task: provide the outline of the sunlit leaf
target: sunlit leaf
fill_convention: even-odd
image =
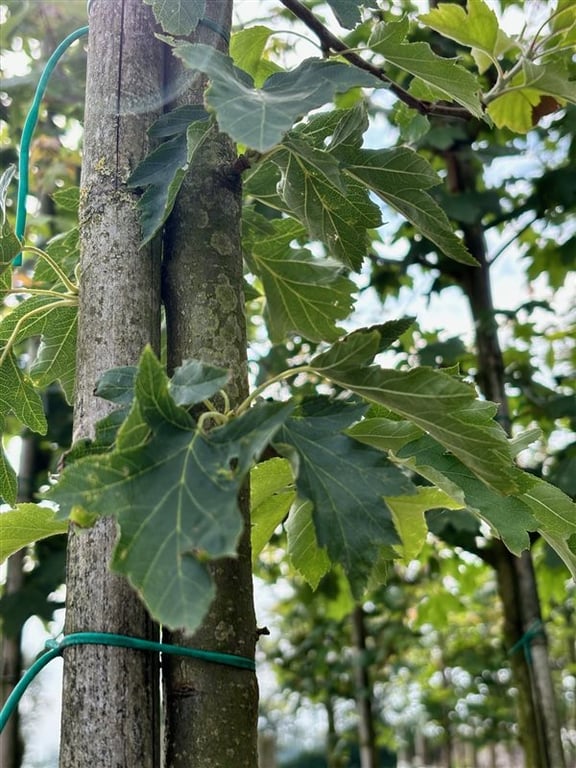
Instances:
[[[251,536],[253,561],[256,562],[261,551],[268,542],[276,529],[287,516],[295,496],[293,476],[289,463],[286,459],[274,458],[258,464],[250,471],[251,511]]]
[[[497,46],[499,29],[497,17],[493,10],[482,0],[468,0],[466,9],[455,3],[441,3],[426,14],[422,14],[418,17],[421,22],[443,35],[464,45],[482,51],[492,57]]]
[[[480,87],[477,78],[453,60],[442,58],[436,55],[427,43],[421,42],[410,43],[405,41],[409,26],[409,18],[405,17],[399,21],[382,23],[376,26],[369,41],[370,47],[395,66],[410,73],[434,89],[442,99],[455,101],[463,106],[473,115],[479,118],[483,118],[483,111],[479,96]]]
[[[68,525],[66,521],[56,520],[54,509],[31,503],[23,503],[17,505],[12,509],[0,513],[0,564],[8,557],[21,549],[50,536],[67,532]]]
[[[297,501],[293,506],[285,526],[288,540],[288,555],[293,566],[313,589],[317,588],[321,580],[331,568],[331,562],[325,549],[318,546],[313,518],[313,506],[311,502]]]
[[[235,65],[250,75],[253,79],[256,87],[260,87],[269,76],[281,69],[276,63],[266,58],[264,51],[273,30],[261,25],[257,25],[238,30],[232,36],[230,46],[230,53]]]

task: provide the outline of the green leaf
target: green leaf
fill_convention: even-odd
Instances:
[[[204,17],[206,10],[206,0],[143,0],[146,4],[151,5],[156,19],[166,33],[175,35],[188,36],[195,30],[200,20]]]
[[[9,187],[16,170],[16,164],[9,164],[0,177],[0,211],[1,215],[0,222],[3,228],[6,221],[6,201]]]
[[[276,449],[288,457],[293,465],[299,497],[310,501],[314,504],[313,517],[319,547],[325,547],[331,560],[341,564],[356,587],[367,580],[379,547],[383,544],[393,544],[398,542],[390,511],[383,499],[384,496],[398,496],[415,492],[414,487],[406,477],[379,452],[362,445],[343,434],[342,430],[361,417],[366,407],[329,401],[325,397],[304,403],[301,416],[292,418],[279,430],[274,442]]]
[[[350,29],[354,28],[361,20],[361,16],[358,3],[353,0],[327,0],[328,4],[332,9],[339,24],[345,28]]]
[[[47,423],[41,398],[27,376],[18,365],[12,351],[9,351],[0,367],[0,417],[5,417],[13,412],[20,422],[35,432],[45,434],[47,430]]]
[[[422,14],[418,17],[421,22],[443,35],[466,46],[478,49],[493,58],[496,50],[499,30],[497,17],[493,10],[482,0],[468,0],[467,9],[453,3],[443,3],[426,14]]]
[[[567,69],[551,62],[541,65],[536,64],[530,61],[523,61],[523,72],[525,80],[525,85],[530,88],[536,89],[540,92],[572,103],[576,103],[576,83],[571,79],[570,74]]]
[[[432,509],[441,508],[456,509],[461,508],[462,505],[440,489],[432,487],[418,487],[416,494],[397,497],[386,497],[386,502],[392,512],[395,527],[402,541],[401,545],[395,545],[406,564],[418,557],[425,543],[428,529],[424,513]]]
[[[60,505],[59,518],[67,516],[76,508],[98,515],[113,515],[119,523],[120,535],[113,557],[113,569],[126,575],[140,594],[155,619],[169,627],[184,626],[192,631],[200,622],[211,599],[212,590],[205,563],[206,559],[233,555],[244,524],[237,505],[237,494],[253,462],[291,411],[291,405],[284,403],[260,403],[225,425],[204,433],[196,428],[189,414],[172,399],[165,373],[148,348],[142,356],[135,384],[135,402],[132,410],[137,424],[143,420],[150,426],[147,439],[131,446],[128,440],[118,440],[113,452],[83,458],[64,470],[60,482],[48,495]],[[187,367],[192,379],[186,383],[181,372],[179,385],[188,391],[193,384],[194,370]]]
[[[277,189],[289,212],[305,225],[311,239],[318,239],[325,243],[331,254],[344,264],[358,270],[368,250],[366,230],[381,225],[381,216],[378,207],[372,202],[363,186],[351,179],[346,182],[339,170],[337,161],[333,155],[306,146],[302,141],[288,140],[282,144],[286,151],[276,151],[271,158],[281,171],[281,180]]]
[[[381,450],[399,451],[407,442],[418,439],[422,434],[422,430],[411,422],[402,420],[394,420],[382,417],[376,418],[366,418],[346,430],[346,434],[363,443]]]
[[[18,482],[16,473],[11,464],[5,452],[0,438],[0,503],[7,503],[12,505],[16,503]],[[3,418],[0,417],[0,428],[3,428]]]
[[[325,549],[319,547],[317,542],[315,529],[313,521],[313,505],[309,502],[297,501],[293,506],[285,526],[288,540],[288,555],[293,566],[314,590],[318,587],[319,583],[330,569],[331,562]]]
[[[459,103],[477,118],[483,118],[483,111],[479,96],[480,87],[476,77],[452,60],[442,58],[434,54],[428,43],[421,42],[409,43],[404,42],[409,26],[408,17],[398,21],[378,24],[374,29],[369,41],[370,47],[395,66],[413,75],[435,90],[442,98]]]
[[[158,233],[173,209],[175,201],[184,179],[196,153],[210,136],[212,124],[209,120],[201,120],[188,126],[185,140],[180,134],[162,144],[142,161],[128,180],[128,185],[133,188],[147,186],[146,190],[138,202],[141,215],[142,238],[141,245],[146,244]]]
[[[453,455],[443,450],[431,437],[425,436],[401,449],[398,454],[399,459],[410,459],[408,465],[420,474],[434,482],[449,495],[453,496],[452,490],[455,485],[463,491],[466,508],[488,523],[511,552],[518,555],[531,544],[528,532],[537,530],[538,524],[527,504],[518,496],[504,496],[490,488],[481,481]],[[458,496],[455,501],[460,505]]]
[[[80,187],[73,186],[58,190],[52,193],[52,197],[58,207],[63,210],[74,213],[78,213],[80,194]]]
[[[17,255],[21,252],[22,244],[16,236],[7,219],[1,226],[0,245],[0,273],[10,266]]]
[[[264,52],[270,36],[274,34],[273,30],[261,25],[257,25],[242,29],[233,34],[230,43],[230,53],[235,65],[252,77],[256,87],[260,87],[269,76],[281,69],[277,64],[267,59]]]
[[[260,277],[266,297],[265,317],[271,341],[277,344],[293,332],[313,341],[332,340],[337,339],[341,332],[336,323],[349,315],[352,308],[352,294],[356,289],[355,284],[341,274],[343,268],[331,259],[315,258],[308,249],[290,247],[293,240],[304,239],[305,232],[301,225],[291,219],[269,220],[254,214],[245,217],[246,254],[252,270]]]
[[[261,88],[255,88],[251,77],[233,65],[233,60],[209,46],[172,41],[174,52],[190,68],[205,73],[212,81],[205,95],[207,105],[215,111],[220,128],[233,139],[261,152],[265,152],[279,143],[283,135],[291,128],[297,117],[330,101],[334,95],[358,86],[375,88],[383,85],[378,79],[371,75],[341,62],[312,59],[305,60],[294,70],[276,73],[269,77]]]
[[[443,210],[425,190],[440,184],[440,179],[424,158],[407,148],[398,148],[382,150],[368,150],[346,146],[339,150],[337,154],[345,169],[346,174],[365,185],[409,221],[447,256],[459,262],[476,266],[477,262],[468,252],[454,232],[450,223]]]
[[[259,463],[251,470],[250,477],[251,503],[251,531],[252,553],[253,563],[257,562],[259,554],[270,539],[276,529],[287,516],[295,496],[292,473],[288,460],[279,458],[274,458],[265,462]]]
[[[121,366],[109,370],[102,374],[93,393],[97,396],[119,405],[130,405],[134,398],[134,391],[136,375],[138,370],[136,366]]]
[[[542,95],[537,90],[529,88],[522,89],[504,93],[488,104],[487,113],[498,128],[506,127],[518,133],[526,133],[534,126],[533,111],[540,101]]]
[[[78,314],[78,306],[68,306],[61,304],[53,307],[47,316],[44,324],[41,342],[37,355],[30,369],[30,377],[37,388],[43,388],[55,381],[59,381],[66,399],[69,404],[73,403],[76,362],[76,349]]]
[[[426,368],[416,368],[406,372],[365,365],[378,352],[379,334],[377,329],[368,329],[355,332],[332,346],[329,350],[313,359],[311,365],[319,374],[372,402],[381,404],[431,435],[442,445],[456,456],[489,486],[508,494],[517,490],[518,472],[513,464],[505,432],[494,419],[496,408],[494,404],[477,400],[474,386],[464,383],[443,372]]]
[[[567,538],[576,533],[576,505],[572,499],[555,486],[548,483],[540,478],[534,478],[534,483],[529,490],[520,496],[523,502],[531,509],[532,513],[541,526],[548,534],[562,536]]]
[[[567,541],[564,537],[551,533],[541,529],[540,533],[544,539],[558,555],[563,561],[570,572],[573,579],[576,581],[576,540]]]
[[[8,557],[21,549],[50,536],[67,532],[68,526],[67,521],[59,521],[55,519],[55,511],[50,508],[31,503],[22,503],[7,511],[0,513],[0,563],[4,562]]]
[[[205,364],[197,360],[188,360],[178,367],[170,381],[169,388],[172,397],[177,405],[188,407],[200,403],[225,388],[230,377],[229,371]]]

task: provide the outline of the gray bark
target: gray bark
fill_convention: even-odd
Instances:
[[[126,179],[149,149],[146,131],[161,109],[163,54],[156,40],[150,8],[138,0],[94,0],[91,9],[80,211],[81,253],[80,325],[78,343],[74,438],[93,436],[95,423],[109,411],[109,405],[92,394],[99,376],[111,367],[136,363],[146,342],[159,347],[159,261],[149,248],[139,250],[140,230],[135,194],[126,189]],[[140,652],[103,646],[74,646],[65,650],[60,768],[150,768],[158,766],[156,659]],[[127,581],[110,573],[107,566],[116,536],[115,522],[107,517],[87,531],[71,528],[68,548],[66,634],[81,631],[111,632],[148,638],[156,636],[153,625]]]
[[[233,406],[247,396],[246,329],[242,283],[243,272],[240,236],[241,196],[240,178],[232,169],[235,158],[234,147],[227,138],[214,132],[189,171],[165,231],[163,290],[168,334],[168,366],[170,370],[189,357],[228,368],[233,374],[227,391]],[[166,710],[166,766],[172,768],[252,768],[257,765],[257,717],[258,689],[255,673],[171,656],[163,661]],[[221,559],[212,565],[217,594],[204,623],[192,636],[180,631],[167,634],[167,639],[176,644],[254,657],[256,628],[253,604],[249,525],[249,496],[247,487],[239,499],[246,526],[236,558]],[[172,61],[169,86],[177,95],[174,105],[201,104],[204,81]],[[232,6],[231,0],[209,0],[205,15],[229,31]],[[224,38],[201,25],[195,39],[225,50]]]

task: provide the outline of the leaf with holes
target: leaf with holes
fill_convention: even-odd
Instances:
[[[347,318],[352,308],[352,294],[356,289],[355,284],[343,275],[341,266],[330,259],[314,257],[308,249],[291,247],[292,241],[305,238],[305,230],[292,219],[270,220],[250,212],[245,219],[245,247],[247,259],[253,271],[260,277],[266,297],[265,317],[272,343],[278,343],[294,332],[311,341],[334,340],[341,334],[336,322]]]

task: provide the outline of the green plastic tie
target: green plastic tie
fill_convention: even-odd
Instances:
[[[82,632],[63,636],[60,640],[52,639],[47,640],[45,646],[47,651],[34,662],[15,686],[0,712],[0,732],[1,734],[8,720],[15,710],[22,696],[30,684],[38,674],[48,663],[62,654],[64,649],[76,645],[105,645],[189,657],[208,662],[252,671],[256,669],[254,660],[249,658],[226,653],[189,648],[117,634],[94,632]]]
[[[26,223],[26,201],[28,193],[29,173],[29,159],[31,139],[38,120],[40,104],[45,92],[49,78],[59,60],[72,43],[78,39],[88,34],[89,28],[85,26],[74,31],[61,42],[50,57],[45,66],[37,86],[32,104],[26,118],[23,130],[19,156],[19,178],[15,232],[20,241],[24,237]],[[19,267],[22,263],[22,254],[20,253],[14,258],[13,265]]]
[[[508,650],[508,656],[512,656],[521,649],[523,649],[526,657],[527,663],[530,665],[532,661],[531,652],[531,643],[534,638],[540,635],[545,636],[544,626],[541,620],[537,620],[531,625],[514,645]]]

